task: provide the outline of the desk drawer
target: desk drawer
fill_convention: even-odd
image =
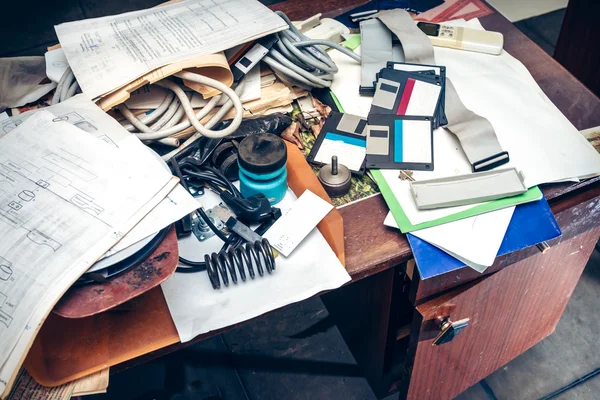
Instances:
[[[335,291],[323,297],[326,305],[337,321],[341,332],[376,393],[380,398],[397,391],[401,393],[401,398],[416,399],[451,399],[496,370],[552,333],[562,314],[600,234],[600,229],[596,228],[553,247],[545,254],[540,253],[520,261],[497,272],[469,283],[414,307],[408,299],[403,267],[390,270],[348,286],[345,292]],[[440,319],[458,320],[467,319],[469,324],[452,341],[436,346],[432,345],[435,337],[440,333]]]

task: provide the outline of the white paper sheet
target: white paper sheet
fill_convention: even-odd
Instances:
[[[134,157],[128,159],[122,150],[103,144],[70,124],[57,119],[49,111],[40,111],[0,140],[0,205],[0,254],[1,260],[0,292],[4,298],[0,313],[0,392],[4,392],[19,366],[27,349],[45,316],[64,292],[90,265],[119,240],[170,192],[177,181],[155,161],[149,164]]]
[[[286,257],[288,257],[304,239],[333,208],[333,206],[309,190],[305,190],[304,192],[278,220],[267,230],[263,237],[268,240],[273,248],[274,248]]]
[[[286,28],[287,24],[272,11],[255,0],[230,0],[217,2],[210,0],[187,0],[164,6],[112,16],[65,23],[54,27],[67,59],[82,89],[92,99],[120,87],[153,70],[168,64],[208,54],[212,54]]]
[[[265,276],[246,281],[217,290],[213,289],[206,273],[181,274],[177,273],[162,284],[162,289],[182,343],[188,341],[197,335],[245,321],[286,305],[306,299],[322,291],[337,288],[351,279],[323,237],[319,230],[315,228],[291,255],[287,258],[280,255],[276,260],[276,270],[270,275],[265,272]],[[203,254],[219,250],[222,244],[219,239],[214,237],[203,243],[200,251],[194,237],[180,242],[180,255],[196,254],[195,259],[203,259]],[[284,213],[290,207],[295,197],[289,190],[286,196],[278,205]]]
[[[493,264],[511,220],[515,206],[503,209],[417,231],[410,233],[446,252],[477,271],[482,272]],[[390,211],[384,221],[384,225],[398,229],[397,225]]]
[[[158,162],[168,171],[167,167],[158,155],[154,154],[133,135],[126,131],[121,125],[90,101],[83,93],[58,104],[44,109],[52,113],[59,119],[67,122],[91,134],[97,138],[116,147],[126,150],[130,156],[151,164]],[[168,226],[196,209],[197,205],[195,200],[181,185],[177,185],[170,194],[138,224],[115,246],[105,256],[111,255],[128,247]],[[29,111],[11,118],[7,121],[0,121],[0,137],[9,132],[41,109]]]

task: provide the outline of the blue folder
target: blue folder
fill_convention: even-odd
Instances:
[[[545,198],[536,201],[520,205],[516,207],[504,238],[499,250],[498,256],[513,252],[536,244],[553,239],[561,235],[560,229]],[[409,233],[408,238],[422,280],[463,268],[465,264],[442,250]]]

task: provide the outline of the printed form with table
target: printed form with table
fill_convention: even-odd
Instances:
[[[344,225],[339,209],[372,196],[382,196],[390,210],[383,223],[398,234],[407,236],[422,280],[467,266],[482,274],[498,256],[560,237],[560,229],[538,185],[586,179],[600,175],[600,154],[545,95],[524,65],[504,50],[502,33],[485,31],[477,18],[490,10],[455,6],[456,1],[424,1],[420,9],[397,2],[370,2],[332,19],[319,15],[297,22],[254,1],[222,1],[184,0],[124,14],[60,24],[55,27],[60,44],[50,48],[44,57],[5,58],[0,66],[16,83],[5,91],[0,118],[0,377],[0,399],[19,399],[26,393],[57,399],[106,391],[109,367],[161,348],[246,321],[276,309],[343,286],[352,280],[345,268]],[[173,320],[152,337],[117,345],[108,355],[105,343],[114,332],[139,322],[142,312]],[[73,342],[68,355],[61,356],[62,336]],[[141,307],[128,306],[150,293],[155,295]]]

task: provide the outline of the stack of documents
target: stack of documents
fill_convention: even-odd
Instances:
[[[186,0],[151,9],[136,11],[118,15],[65,23],[56,26],[56,32],[65,55],[83,92],[91,99],[96,99],[124,86],[142,76],[167,65],[219,52],[287,28],[286,23],[273,12],[257,1],[233,0],[217,2],[207,2],[199,0]]]
[[[96,261],[106,253],[135,242],[165,227],[197,207],[190,195],[180,189],[177,180],[143,144],[81,94],[59,105],[1,121],[0,148],[0,225],[0,271],[0,391],[5,396],[13,381],[32,341],[48,313],[66,290]]]
[[[398,227],[404,233],[410,232],[454,256],[480,271],[493,263],[510,222],[515,206],[541,199],[542,195],[537,185],[544,183],[575,180],[600,174],[600,157],[577,130],[545,95],[525,67],[505,51],[496,56],[445,48],[434,47],[436,62],[445,66],[447,75],[452,81],[466,107],[489,120],[493,126],[503,149],[509,151],[511,162],[502,168],[514,167],[523,172],[528,191],[521,195],[480,204],[431,210],[419,210],[414,202],[408,181],[401,179],[399,170],[371,170],[391,211],[387,224]],[[434,130],[434,171],[413,171],[412,177],[417,181],[472,173],[471,167],[456,137],[442,127]],[[330,53],[340,70],[331,88],[345,112],[363,117],[368,116],[372,98],[358,96],[357,85],[348,85],[347,81],[360,82],[360,67],[335,50]],[[468,22],[457,20],[447,24],[483,29],[476,19]]]

